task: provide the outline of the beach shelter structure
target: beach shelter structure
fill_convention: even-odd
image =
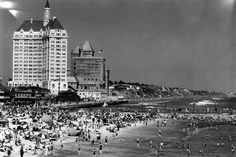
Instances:
[[[76,129],[72,128],[71,130],[70,128],[68,135],[71,136],[78,136],[78,131]]]
[[[43,133],[39,133],[37,136],[42,139],[46,139],[47,136],[45,136],[47,135]]]
[[[40,127],[40,124],[37,122],[36,121],[33,125],[33,129],[34,131],[42,129]]]
[[[51,117],[47,115],[43,115],[42,120],[43,121],[48,124],[51,125],[53,124],[53,120],[52,117]]]

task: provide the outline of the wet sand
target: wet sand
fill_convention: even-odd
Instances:
[[[183,128],[186,124],[186,121],[177,120],[168,120],[166,128],[160,127],[162,133],[162,137],[158,137],[158,129],[156,125],[156,121],[149,122],[149,125],[142,124],[132,125],[131,127],[123,128],[120,130],[117,137],[113,137],[111,133],[106,132],[106,128],[103,128],[102,135],[102,142],[104,145],[104,137],[108,135],[108,145],[103,147],[103,152],[100,156],[98,148],[99,144],[92,145],[90,142],[85,142],[80,144],[70,141],[75,141],[75,137],[69,137],[63,142],[64,147],[62,151],[60,145],[55,143],[55,148],[54,155],[50,155],[48,156],[63,157],[67,156],[72,157],[78,156],[78,145],[80,145],[81,151],[80,157],[88,157],[92,156],[93,148],[96,148],[96,157],[132,157],[155,156],[155,146],[160,144],[160,142],[164,142],[165,146],[164,151],[160,153],[160,156],[176,157],[180,157],[187,156],[186,147],[187,144],[190,144],[191,148],[191,156],[202,156],[204,155],[198,151],[206,146],[204,156],[211,156],[228,157],[232,157],[236,154],[232,154],[230,144],[236,144],[236,126],[228,125],[223,125],[216,128],[216,127],[201,128],[197,133],[188,135],[186,132],[183,132]],[[224,146],[217,147],[216,143],[219,141],[219,143],[224,143]],[[140,140],[139,146],[135,145],[138,137]],[[229,135],[232,137],[232,141],[229,141],[228,137]],[[150,139],[153,143],[150,148],[149,144]],[[94,134],[91,138],[95,138]],[[207,139],[206,135],[210,135]],[[185,144],[185,148],[183,148],[183,144]]]
[[[131,127],[121,128],[116,137],[115,134],[108,133],[105,128],[103,128],[102,135],[102,141],[103,145],[105,136],[108,136],[108,145],[103,147],[103,152],[101,156],[99,153],[98,148],[99,144],[96,142],[94,146],[89,142],[81,142],[80,146],[81,150],[81,156],[92,156],[92,151],[94,147],[97,149],[96,156],[111,157],[127,157],[150,156],[154,156],[155,146],[160,144],[161,141],[170,142],[175,140],[180,139],[187,134],[182,132],[182,128],[185,122],[181,121],[176,122],[173,124],[168,120],[169,125],[165,127],[159,127],[162,131],[162,137],[158,137],[158,129],[156,125],[156,121],[148,121],[148,125],[137,123],[136,126],[133,123]],[[56,144],[55,149],[54,156],[60,157],[67,156],[78,156],[78,143],[72,142],[67,143],[64,141],[64,150],[61,150],[60,145]],[[139,147],[135,144],[138,137],[140,140]],[[75,141],[75,137],[69,137],[68,141]],[[149,147],[149,142],[150,140],[154,141],[152,147]],[[91,138],[95,138],[94,134]]]

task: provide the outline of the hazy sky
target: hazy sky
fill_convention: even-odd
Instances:
[[[49,0],[52,13],[52,15],[57,17],[62,24],[67,29],[69,36],[69,44],[68,53],[78,45],[82,45],[85,40],[89,40],[96,51],[102,49],[107,60],[107,67],[111,69],[111,79],[114,80],[134,81],[172,87],[184,87],[194,89],[206,89],[218,91],[236,91],[235,71],[236,61],[235,49],[236,41],[235,25],[236,19],[236,7],[234,8],[234,0]],[[24,20],[32,18],[41,20],[43,16],[43,12],[46,0],[9,0],[16,5],[8,7],[12,8],[11,13],[6,9],[0,7],[0,74],[7,78],[11,77],[12,59],[12,37],[13,33]],[[14,17],[15,13],[19,13]]]

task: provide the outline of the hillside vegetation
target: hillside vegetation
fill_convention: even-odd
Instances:
[[[140,83],[129,83],[121,82],[121,81],[116,84],[113,84],[111,87],[111,93],[109,93],[113,96],[118,96],[123,97],[127,99],[141,99],[164,98],[177,97],[194,96],[198,96],[225,95],[225,94],[217,92],[207,91],[199,91],[191,90],[184,88],[156,86],[157,85],[138,84]]]

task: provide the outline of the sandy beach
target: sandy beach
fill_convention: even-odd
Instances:
[[[92,156],[93,148],[96,148],[96,156],[111,157],[130,157],[157,156],[155,152],[157,147],[160,145],[160,141],[164,143],[164,150],[158,155],[163,156],[174,157],[179,156],[177,157],[187,156],[186,147],[185,149],[183,145],[191,144],[191,156],[203,156],[203,154],[199,151],[206,145],[204,156],[215,156],[223,157],[227,156],[230,157],[236,154],[231,154],[231,150],[230,143],[236,144],[236,132],[236,127],[229,125],[223,125],[218,127],[200,128],[197,133],[191,134],[186,133],[188,132],[183,132],[183,128],[186,124],[186,121],[176,120],[168,120],[166,128],[161,127],[162,133],[162,137],[158,137],[158,130],[156,125],[156,121],[149,122],[148,125],[138,123],[135,127],[134,123],[131,127],[123,128],[119,131],[118,136],[113,137],[114,134],[108,133],[103,127],[102,136],[108,136],[109,140],[108,145],[103,147],[103,151],[102,154],[99,154],[98,143],[92,146],[90,142],[81,142],[80,144],[70,141],[75,141],[75,138],[71,137],[64,141],[64,148],[60,150],[60,145],[56,145],[54,155],[49,156],[61,157],[66,156],[72,157],[79,156]],[[223,146],[217,147],[217,141],[224,144]],[[138,137],[140,141],[139,146],[137,146],[136,141]],[[228,136],[232,136],[232,142],[228,141]],[[78,155],[78,147],[82,148],[81,149],[80,155]],[[152,146],[149,145],[150,139],[152,142]],[[206,136],[207,134],[211,135],[208,139]],[[102,139],[102,143],[104,143],[104,139]]]
[[[43,108],[39,110],[29,109],[25,108],[17,109],[7,107],[3,112],[10,121],[9,129],[4,131],[5,134],[10,131],[13,137],[8,141],[7,135],[4,139],[4,148],[8,149],[8,146],[12,146],[11,156],[14,157],[20,156],[20,147],[24,146],[24,157],[29,157],[34,156],[43,157],[50,156],[54,157],[93,156],[95,153],[97,157],[101,156],[106,157],[118,157],[169,156],[221,156],[230,156],[235,155],[232,149],[236,144],[236,127],[232,122],[236,121],[236,116],[228,113],[220,114],[191,114],[165,113],[137,112],[136,108],[126,111],[112,109],[108,110],[96,109],[82,109],[73,111],[65,110],[66,111],[47,108]],[[7,150],[0,152],[0,156],[6,156]],[[13,117],[18,117],[19,122],[15,125]],[[20,144],[15,143],[19,138]],[[27,135],[33,140],[27,139]],[[98,150],[102,147],[102,153]],[[35,127],[39,129],[35,132]],[[49,150],[53,146],[53,151]],[[109,142],[106,144],[105,139]]]

